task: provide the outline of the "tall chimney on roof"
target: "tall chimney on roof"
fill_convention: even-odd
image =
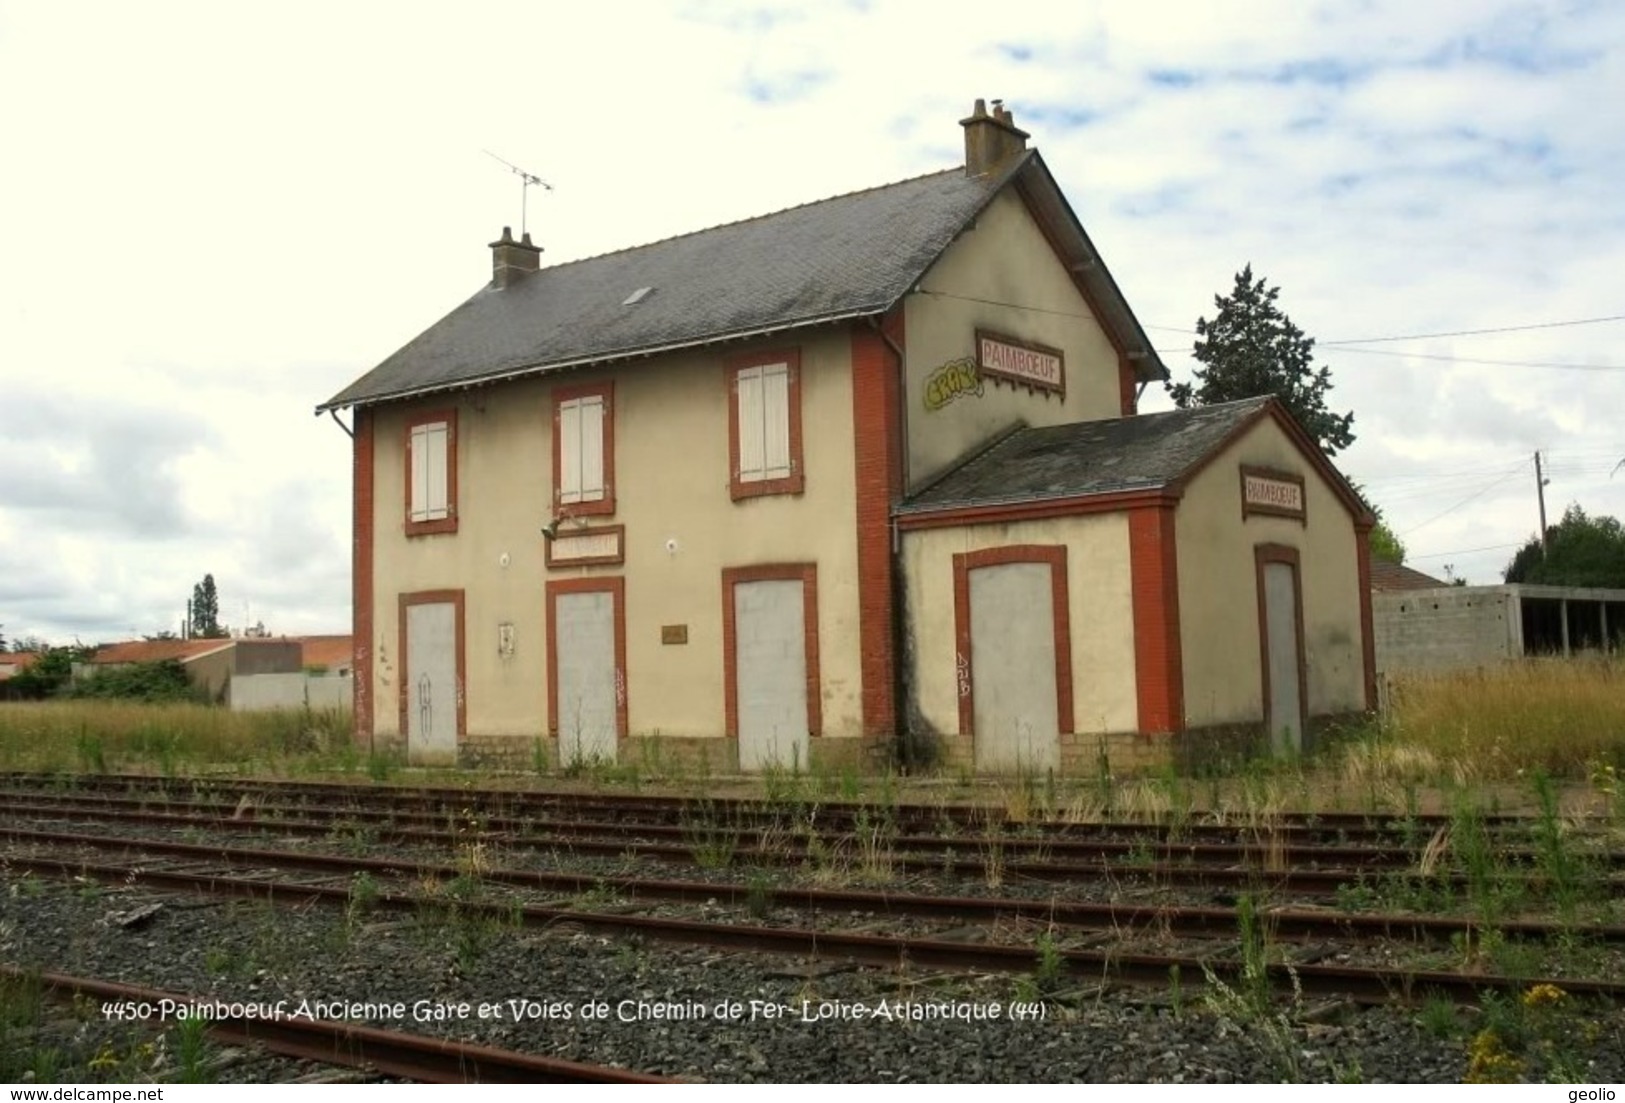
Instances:
[[[524,233],[521,241],[515,243],[511,234],[511,227],[504,226],[500,240],[490,244],[493,256],[493,286],[501,290],[516,283],[527,275],[539,270],[542,249],[532,243],[528,232]]]
[[[995,171],[1025,150],[1029,134],[1013,125],[1013,117],[1000,100],[993,100],[993,112],[989,115],[984,99],[977,98],[971,116],[960,121],[965,130],[965,172],[968,177],[982,176]]]

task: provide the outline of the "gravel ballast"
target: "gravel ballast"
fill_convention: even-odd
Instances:
[[[357,1021],[694,1080],[778,1082],[923,1081],[1100,1081],[1261,1082],[1281,1079],[1458,1082],[1468,1074],[1468,1043],[1495,1015],[1528,1028],[1507,1041],[1527,1061],[1526,1075],[1539,1078],[1555,1059],[1591,1083],[1625,1080],[1625,1021],[1615,1009],[1458,1011],[1451,1022],[1404,1008],[1357,1009],[1289,1003],[1261,1016],[1228,1003],[1199,977],[1182,977],[1179,991],[1141,992],[1094,986],[1045,994],[1041,1018],[1012,1019],[1011,1003],[1032,1004],[1037,979],[859,968],[759,955],[648,945],[587,935],[565,924],[543,931],[438,913],[407,917],[167,897],[142,890],[70,885],[0,874],[0,957],[16,964],[260,1004],[314,1001],[387,1005]],[[1547,1053],[1541,1017],[1561,1014],[1592,1025],[1563,1033],[1563,1052]],[[156,900],[165,905],[139,927],[123,928],[117,918]],[[932,1015],[990,1016],[996,1003],[999,1017],[969,1021]]]

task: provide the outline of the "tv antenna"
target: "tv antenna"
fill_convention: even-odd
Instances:
[[[553,190],[551,186],[540,178],[488,150],[484,150],[488,155],[506,167],[521,179],[522,210],[521,219],[521,236],[527,231],[527,208],[528,188],[532,185],[539,185],[545,190],[549,191]]]

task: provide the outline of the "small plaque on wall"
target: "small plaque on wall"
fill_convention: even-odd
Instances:
[[[1303,477],[1292,473],[1253,467],[1241,466],[1242,509],[1244,517],[1254,514],[1283,517],[1306,521],[1305,485]]]
[[[624,526],[616,525],[574,529],[566,528],[545,544],[546,565],[550,568],[561,567],[621,564],[624,560]]]
[[[686,624],[661,626],[662,644],[669,645],[682,645],[688,643],[688,628]]]

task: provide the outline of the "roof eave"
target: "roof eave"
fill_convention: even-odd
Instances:
[[[757,338],[791,330],[827,325],[884,314],[896,305],[896,298],[836,312],[706,335],[684,340],[610,351],[582,357],[523,365],[470,378],[390,391],[378,394],[349,397],[343,392],[314,409],[317,416],[330,411],[395,402],[475,388],[518,379],[654,356],[712,345]]]

